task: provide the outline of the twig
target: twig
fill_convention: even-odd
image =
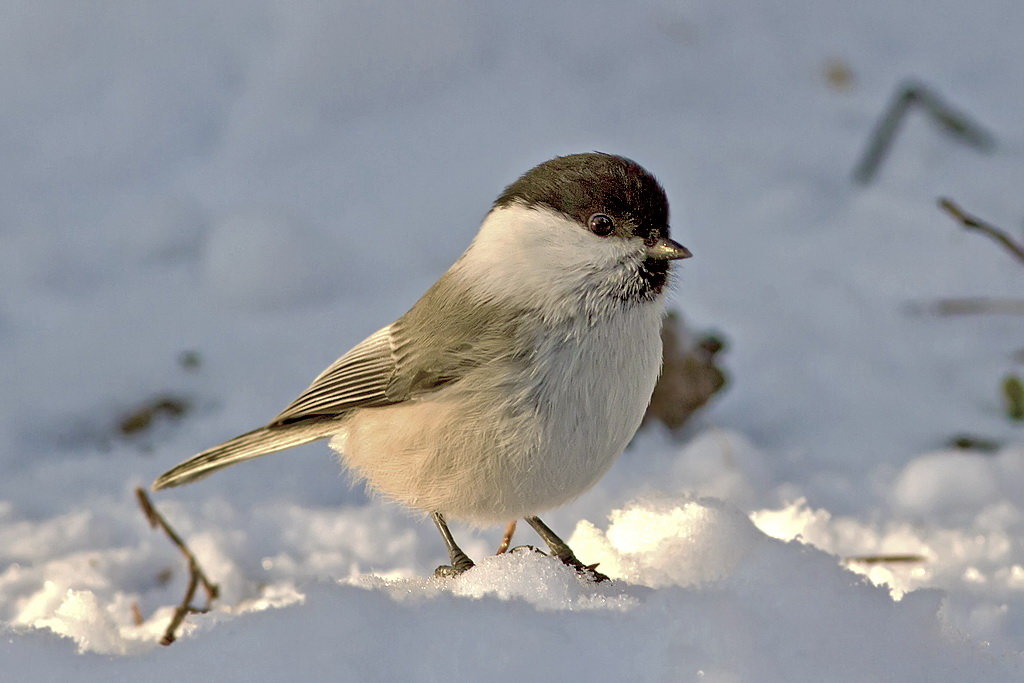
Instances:
[[[909,110],[915,105],[921,108],[949,134],[981,151],[990,151],[994,146],[994,139],[987,131],[959,112],[950,107],[925,86],[912,81],[902,84],[873,131],[869,141],[869,145],[854,171],[854,180],[865,185],[874,178],[878,168],[888,153],[900,124]]]
[[[951,438],[947,443],[950,447],[963,450],[967,450],[986,453],[995,453],[1001,448],[1002,444],[996,440],[969,434],[958,434]]]
[[[911,312],[930,313],[938,315],[1002,314],[1011,315],[1024,315],[1024,299],[993,298],[985,297],[976,297],[972,298],[959,298],[941,299],[932,304],[911,306]]]
[[[956,219],[966,228],[980,231],[998,242],[1019,260],[1024,263],[1024,245],[1019,244],[1004,231],[976,217],[966,213],[950,199],[941,197],[938,201],[940,207]]]
[[[909,554],[903,555],[875,555],[855,556],[844,558],[844,563],[876,564],[891,563],[914,563],[925,562],[927,558],[921,555]]]
[[[145,621],[140,608],[138,602],[132,602],[131,608],[134,626],[141,626]]]
[[[184,555],[188,562],[190,577],[185,596],[177,608],[160,642],[161,645],[169,645],[175,641],[177,630],[188,614],[208,612],[214,600],[218,597],[219,587],[208,579],[200,567],[195,557],[185,543],[155,508],[144,489],[136,488],[135,492],[139,504],[152,528],[161,528]],[[201,582],[206,594],[206,605],[201,608],[193,606],[192,602],[197,588]]]
[[[515,532],[517,524],[517,520],[512,520],[507,526],[500,544],[496,552],[497,555],[503,554],[508,550]]]

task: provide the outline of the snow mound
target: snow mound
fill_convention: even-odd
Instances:
[[[985,508],[1007,503],[1017,507],[1024,507],[1024,450],[1008,449],[996,455],[959,451],[943,451],[922,455],[910,461],[895,478],[890,495],[892,504],[906,514],[921,518],[952,520],[971,514],[977,514]]]
[[[946,624],[941,592],[913,591],[899,600],[842,566],[836,557],[801,543],[777,541],[761,533],[742,512],[720,501],[637,501],[613,513],[606,528],[582,521],[572,537],[578,554],[614,577],[610,582],[593,585],[553,558],[527,550],[485,558],[472,570],[456,578],[393,578],[357,573],[340,583],[278,581],[260,585],[240,577],[225,582],[247,588],[232,592],[208,615],[192,615],[176,649],[175,671],[206,668],[233,681],[242,679],[232,660],[282,673],[290,663],[282,654],[301,637],[306,653],[327,648],[336,655],[312,664],[313,670],[359,671],[362,678],[442,677],[454,673],[497,680],[516,680],[531,660],[544,662],[545,674],[599,678],[629,676],[636,680],[661,680],[668,673],[711,680],[814,680],[807,672],[829,670],[829,680],[845,681],[926,675],[940,681],[978,671],[1000,677],[998,660],[985,658]],[[170,607],[161,607],[140,624],[126,623],[127,604],[139,598],[118,592],[107,605],[100,590],[71,589],[71,575],[64,584],[49,582],[23,608],[12,629],[47,630],[74,641],[83,653],[136,655],[102,666],[89,657],[81,661],[86,681],[93,671],[122,672],[137,668],[170,619]],[[199,542],[197,550],[218,572],[245,573],[244,567],[211,558],[208,544]],[[359,657],[359,653],[380,652],[381,638],[402,657]],[[564,654],[598,647],[603,655],[585,661]]]

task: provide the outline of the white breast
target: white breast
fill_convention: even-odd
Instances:
[[[541,404],[548,408],[540,422],[545,436],[543,447],[537,450],[534,460],[522,464],[526,485],[520,494],[535,510],[550,509],[577,497],[597,482],[629,443],[640,423],[654,387],[661,365],[660,306],[650,305],[628,311],[609,323],[568,331],[567,339],[551,338],[540,352],[548,355],[543,380],[538,383]]]
[[[356,412],[331,444],[353,472],[376,492],[415,508],[477,523],[498,523],[546,511],[574,499],[598,481],[629,442],[640,423],[658,375],[661,360],[660,307],[652,304],[635,308],[601,325],[567,324],[558,334],[546,335],[538,350],[538,361],[525,382],[520,367],[504,366],[486,367],[424,399]]]

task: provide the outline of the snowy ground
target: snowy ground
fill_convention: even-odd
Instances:
[[[911,2],[485,3],[451,0],[422,4],[218,2],[90,3],[8,2],[0,35],[0,543],[0,680],[282,680],[438,680],[519,679],[765,681],[964,680],[1015,681],[1024,679],[1024,434],[1003,415],[997,387],[1007,372],[1020,372],[1024,319],[1011,316],[940,317],[921,310],[942,297],[1021,296],[1024,269],[985,237],[963,231],[934,206],[942,195],[1022,236],[1024,65],[1018,52],[1024,9],[1019,0]],[[673,203],[673,235],[696,253],[680,272],[673,302],[696,327],[720,329],[729,339],[730,387],[682,438],[644,431],[596,489],[545,519],[616,581],[591,587],[539,555],[494,556],[456,581],[424,579],[445,558],[432,525],[347,485],[323,444],[251,463],[154,498],[223,590],[213,613],[189,618],[184,636],[169,649],[156,645],[187,580],[178,554],[138,513],[132,491],[191,453],[264,422],[348,346],[400,314],[464,249],[492,198],[524,169],[555,155],[594,149],[629,155],[659,175]],[[857,187],[849,176],[878,115],[901,79],[916,76],[993,132],[998,148],[982,155],[911,115],[874,184]],[[187,403],[186,414],[124,438],[117,423],[141,406],[168,395]],[[474,557],[492,552],[501,531],[454,528]],[[951,451],[948,439],[962,432],[994,439],[996,452]],[[920,561],[872,564],[849,559],[878,554],[917,555]],[[846,85],[825,78],[838,62],[853,74]]]

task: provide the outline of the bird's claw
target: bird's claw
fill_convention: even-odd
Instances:
[[[590,565],[585,565],[573,555],[557,558],[564,564],[575,569],[579,576],[595,583],[599,583],[610,580],[610,577],[595,569],[600,563],[594,563]],[[546,556],[549,554],[532,545],[519,545],[508,550],[509,553],[514,553],[530,551]]]
[[[545,552],[533,545],[524,544],[513,547],[508,550],[508,553],[515,553],[531,551],[546,556],[548,555]]]
[[[611,578],[595,569],[600,563],[592,563],[594,564],[584,566],[582,570],[578,569],[576,570],[582,575],[595,583],[599,583],[609,581]]]
[[[600,563],[594,563],[586,566],[573,555],[559,558],[562,562],[576,570],[577,573],[580,577],[595,583],[608,582],[611,578],[595,569]]]
[[[438,578],[451,578],[459,576],[475,566],[474,562],[464,555],[463,555],[451,565],[442,565],[437,567],[434,572],[434,576]]]

